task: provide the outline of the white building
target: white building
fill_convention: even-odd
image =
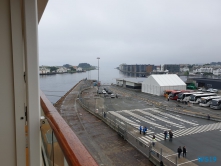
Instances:
[[[116,79],[116,85],[125,87],[135,89],[141,89],[142,82],[147,78],[142,77],[138,77],[136,78],[120,78]]]
[[[78,67],[76,71],[82,71],[82,68],[80,67]]]
[[[45,67],[39,67],[39,73],[41,74],[45,74],[50,73],[50,69],[49,69]]]
[[[162,75],[151,75],[146,79],[142,82],[142,92],[151,94],[159,96],[164,94],[164,90],[169,90],[167,89],[174,90],[186,90],[186,84],[175,74],[164,74]]]
[[[209,67],[204,67],[206,68],[200,67],[202,68],[195,68],[197,69],[193,70],[193,73],[213,73],[213,68]]]
[[[189,68],[187,67],[182,67],[184,68],[180,68],[180,72],[184,72],[189,71]]]
[[[67,72],[67,68],[65,67],[60,67],[57,69],[57,73],[66,73]]]
[[[213,70],[213,74],[216,75],[221,75],[221,68]]]

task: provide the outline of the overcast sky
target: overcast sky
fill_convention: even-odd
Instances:
[[[221,61],[221,0],[49,0],[42,18],[39,24],[39,65],[60,65],[67,64],[77,65],[84,62],[93,65],[97,65],[97,57],[100,57],[100,66],[107,67],[118,67],[121,63],[134,64],[153,64],[157,65],[161,64],[206,63],[216,61]]]

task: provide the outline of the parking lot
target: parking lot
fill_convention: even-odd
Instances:
[[[145,142],[150,143],[152,139],[152,135],[155,134],[157,142],[168,148],[174,152],[166,155],[169,157],[177,155],[176,151],[179,146],[187,146],[187,159],[198,165],[220,165],[221,153],[220,154],[221,146],[220,142],[221,130],[221,123],[215,121],[204,119],[198,118],[191,116],[184,115],[160,109],[149,105],[145,99],[151,99],[155,102],[158,102],[164,105],[168,105],[172,108],[177,106],[177,101],[169,101],[169,102],[162,97],[153,96],[145,94],[141,94],[144,100],[140,100],[139,96],[139,92],[134,92],[128,91],[124,89],[120,90],[117,88],[110,89],[115,93],[121,94],[122,98],[104,98],[103,105],[104,111],[114,111],[116,115],[122,116],[127,119],[133,125],[136,132],[139,132],[139,126],[146,126],[148,129],[146,135],[140,135],[139,139]],[[203,108],[197,105],[191,105],[191,106],[179,103],[179,109],[187,109],[193,112],[199,112],[206,115],[208,114],[215,116],[220,116],[220,110],[212,110],[209,108]],[[174,137],[172,143],[164,139],[163,132],[166,130],[172,130]],[[197,158],[201,158],[205,157],[216,157],[217,161],[215,162],[209,161],[199,162]]]

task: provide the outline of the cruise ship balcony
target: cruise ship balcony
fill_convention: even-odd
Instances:
[[[83,165],[88,166],[88,165],[92,166],[96,166],[97,164],[93,158],[85,148],[81,142],[69,126],[46,97],[43,92],[40,92],[41,100],[40,98],[41,108],[41,114],[43,115],[41,118],[41,124],[40,131],[41,129],[42,147],[41,145],[42,151],[43,165],[46,166],[56,165],[59,166],[67,166],[65,165],[74,166]]]

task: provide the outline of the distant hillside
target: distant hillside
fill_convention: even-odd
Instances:
[[[91,68],[91,65],[87,63],[79,63],[78,67],[80,67],[84,69]]]
[[[214,65],[221,65],[221,62],[212,62],[209,64]]]

